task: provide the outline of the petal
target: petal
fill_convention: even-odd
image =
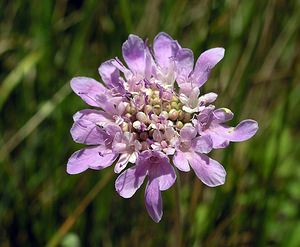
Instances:
[[[224,52],[225,52],[224,48],[214,48],[206,51],[201,54],[198,59],[196,63],[195,68],[192,75],[191,74],[192,81],[196,84],[193,86],[201,87],[207,80],[209,76],[211,70],[224,56]]]
[[[154,56],[156,61],[161,68],[167,71],[169,71],[170,65],[171,60],[169,59],[175,58],[175,56],[180,47],[177,41],[173,40],[168,34],[161,32],[155,38],[153,44]]]
[[[90,109],[86,109],[78,112],[73,115],[73,120],[76,121],[82,119],[87,120],[91,122],[96,123],[100,126],[105,126],[106,124],[113,123],[113,122],[109,114],[103,111]]]
[[[174,156],[173,157],[173,161],[175,166],[180,170],[186,172],[190,171],[190,168],[187,158],[188,153],[179,151],[177,150]]]
[[[119,75],[119,70],[112,64],[116,61],[113,59],[111,59],[101,64],[98,70],[101,77],[103,81],[109,88],[113,88],[117,90],[117,92],[121,93],[122,95],[125,94],[125,89],[123,84],[119,78],[120,74]]]
[[[137,190],[142,184],[147,174],[147,166],[141,165],[136,165],[126,170],[119,175],[115,183],[115,188],[119,195],[123,197],[124,198],[128,198],[132,197]]]
[[[194,151],[198,152],[199,153],[208,153],[212,150],[213,146],[213,142],[211,137],[208,135],[202,135],[204,136],[195,137],[197,138],[193,139],[193,145]]]
[[[237,142],[239,142],[244,141],[249,139],[255,135],[258,129],[258,124],[256,121],[252,120],[243,120],[235,127],[229,135],[230,139],[230,141]]]
[[[129,35],[128,40],[123,43],[122,50],[124,59],[130,69],[135,72],[139,74],[144,75],[146,67],[146,56],[147,54],[145,45],[143,40],[139,37],[133,34]]]
[[[162,207],[162,202],[161,193],[159,189],[159,185],[157,180],[151,180],[153,181],[149,181],[146,187],[145,194],[145,202],[146,208],[150,217],[157,223],[161,220],[163,214]]]
[[[71,80],[70,84],[73,91],[79,96],[88,104],[92,106],[99,107],[101,106],[98,101],[98,96],[104,93],[108,90],[107,89],[97,81],[91,78],[85,77],[76,77]]]
[[[126,153],[122,154],[121,154],[118,161],[117,162],[115,166],[114,171],[115,173],[119,173],[123,170],[124,170],[127,165],[129,161],[129,159],[131,155]]]
[[[152,164],[149,169],[149,179],[152,180],[156,180],[158,181],[159,189],[162,191],[169,189],[174,183],[176,179],[176,175],[175,171],[173,167],[170,163],[169,158],[165,155],[160,159],[162,160],[158,161],[156,165]]]
[[[184,49],[181,49],[177,52],[175,60],[176,66],[177,76],[176,80],[179,86],[187,81],[189,75],[193,69],[194,63],[194,58],[192,50],[186,48],[182,48]]]
[[[214,118],[214,122],[215,121],[219,123],[223,123],[228,121],[232,119],[234,115],[231,111],[232,110],[230,110],[226,108],[220,108],[213,111]]]
[[[189,162],[192,168],[197,176],[202,182],[208,186],[213,187],[221,185],[225,183],[226,172],[223,166],[216,161],[203,154],[198,154],[194,153],[194,154],[189,160]]]
[[[80,119],[74,123],[70,131],[72,137],[75,142],[89,145],[93,145],[102,144],[105,139],[107,135],[104,130],[92,122],[84,119]]]
[[[101,169],[105,168],[109,166],[113,163],[117,156],[115,154],[107,152],[106,148],[102,146],[95,146],[97,147],[93,147],[82,149],[72,154],[72,155],[69,159],[67,165],[67,173],[72,174],[77,174],[82,172],[89,168],[96,169]]]
[[[192,140],[195,136],[196,138],[197,133],[196,129],[191,125],[186,124],[180,131],[180,138],[183,140]]]

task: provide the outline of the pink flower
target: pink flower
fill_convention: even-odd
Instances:
[[[145,194],[146,209],[155,223],[160,221],[163,213],[161,192],[170,188],[175,183],[176,175],[170,159],[179,170],[187,172],[191,167],[199,179],[205,184],[212,187],[224,184],[226,173],[222,165],[207,156],[212,149],[226,147],[230,141],[234,142],[247,140],[256,133],[258,126],[254,120],[245,120],[235,127],[230,127],[224,124],[234,116],[227,108],[216,109],[212,104],[218,96],[212,92],[201,96],[199,88],[207,81],[211,70],[224,56],[224,48],[214,48],[202,53],[194,65],[193,51],[183,48],[166,33],[160,33],[155,37],[152,51],[137,35],[130,35],[127,41],[122,46],[123,57],[126,63],[127,67],[117,58],[104,62],[98,69],[105,86],[91,78],[83,77],[76,77],[71,80],[71,86],[74,92],[79,96],[89,105],[98,109],[89,109],[80,111],[74,115],[74,123],[71,129],[71,134],[74,141],[90,146],[74,153],[68,161],[67,170],[68,174],[76,174],[89,169],[99,170],[115,164],[115,172],[120,174],[115,183],[116,191],[124,198],[131,198],[148,176]]]

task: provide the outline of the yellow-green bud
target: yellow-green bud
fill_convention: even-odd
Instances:
[[[190,122],[191,118],[191,114],[186,112],[184,113],[183,122],[188,123],[186,122]]]
[[[158,115],[160,114],[161,110],[161,109],[160,105],[154,105],[153,108],[153,112]]]
[[[176,102],[176,104],[179,100],[178,99],[178,97],[177,97],[174,95],[173,95],[171,100],[172,102]]]
[[[171,102],[171,108],[173,109],[177,109],[178,108],[178,104],[175,102]]]
[[[177,121],[176,126],[176,128],[180,129],[184,126],[182,122],[181,121]]]
[[[148,113],[152,111],[153,107],[150,105],[145,105],[144,110],[144,112],[148,114]]]
[[[184,114],[185,113],[181,110],[179,110],[178,113],[178,118],[179,120],[183,120]]]

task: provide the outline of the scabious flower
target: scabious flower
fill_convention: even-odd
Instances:
[[[142,39],[135,35],[129,35],[128,40],[122,45],[122,51],[127,67],[117,58],[106,61],[99,68],[99,73],[105,86],[92,78],[82,77],[76,77],[71,80],[71,86],[74,92],[88,104],[97,109],[88,109],[80,111],[73,116],[74,123],[71,129],[71,134],[75,142],[85,144],[89,146],[74,153],[68,160],[67,169],[68,174],[77,174],[89,169],[99,170],[115,164],[114,171],[120,174],[116,180],[115,185],[116,191],[124,198],[131,198],[147,177],[148,181],[145,190],[145,202],[148,213],[155,222],[160,222],[163,213],[161,191],[167,190],[174,184],[176,177],[174,166],[180,170],[187,172],[192,168],[198,178],[205,184],[212,187],[224,184],[226,172],[222,165],[207,156],[211,150],[226,147],[231,142],[245,141],[253,136],[259,127],[255,120],[244,120],[235,127],[229,126],[225,123],[233,118],[233,113],[227,108],[216,109],[212,104],[218,96],[212,92],[200,96],[200,88],[208,79],[211,70],[224,56],[224,48],[215,48],[208,50],[201,54],[194,65],[193,51],[182,47],[166,33],[159,33],[154,40],[153,47],[149,48]]]

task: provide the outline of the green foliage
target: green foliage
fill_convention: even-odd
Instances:
[[[300,30],[300,1],[266,0],[239,1],[235,0],[212,1],[160,0],[138,1],[121,0],[117,1],[102,0],[72,1],[59,0],[7,1],[0,1],[0,108],[1,112],[0,131],[0,246],[209,246],[300,246],[300,195],[299,190],[300,182],[300,107],[300,61],[299,38]],[[115,176],[112,170],[98,172],[88,171],[83,174],[72,176],[66,174],[65,165],[69,156],[82,146],[74,144],[69,134],[73,113],[87,106],[70,91],[69,82],[72,76],[83,75],[98,78],[97,69],[101,62],[115,56],[121,57],[121,46],[131,32],[151,41],[158,31],[168,32],[184,46],[192,48],[197,57],[203,50],[220,45],[226,48],[225,58],[214,70],[203,90],[218,92],[217,106],[227,106],[235,112],[234,124],[245,118],[257,119],[261,129],[252,140],[239,144],[232,144],[228,149],[215,151],[213,155],[227,168],[227,183],[223,187],[207,188],[191,173],[181,175],[180,207],[177,208],[175,187],[164,193],[164,217],[160,224],[154,224],[145,211],[142,188],[130,201],[120,198],[113,189]]]

